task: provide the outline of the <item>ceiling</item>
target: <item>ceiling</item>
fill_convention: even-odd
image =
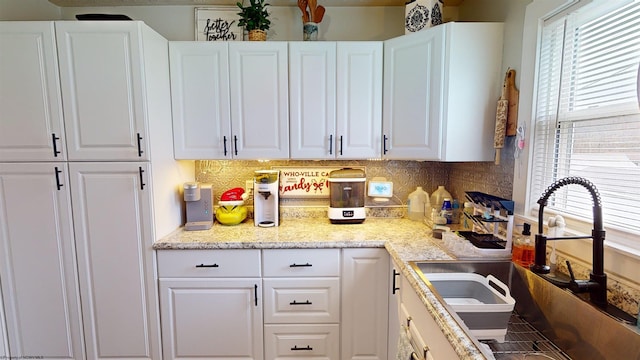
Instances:
[[[138,6],[169,5],[196,6],[235,5],[238,0],[48,0],[52,4],[63,7],[91,7],[114,6]],[[406,0],[319,0],[325,6],[404,6]],[[274,6],[296,6],[298,0],[270,0],[269,3]],[[459,6],[464,0],[444,0],[444,6]]]

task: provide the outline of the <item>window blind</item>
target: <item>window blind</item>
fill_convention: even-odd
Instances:
[[[601,195],[605,227],[633,235],[640,235],[640,113],[637,96],[637,75],[640,58],[640,2],[619,3],[612,9],[588,5],[544,24],[542,29],[538,68],[531,184],[529,188],[533,213],[538,209],[535,202],[550,184],[559,179],[569,176],[583,177],[594,183]],[[592,200],[587,191],[579,185],[568,185],[557,190],[547,203],[547,209],[590,223],[592,218]]]

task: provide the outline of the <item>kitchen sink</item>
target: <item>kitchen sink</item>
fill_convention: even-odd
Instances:
[[[516,301],[514,309],[509,319],[505,341],[480,340],[490,347],[496,359],[532,359],[536,358],[557,359],[640,359],[640,334],[634,326],[618,321],[567,290],[559,288],[525,268],[508,261],[421,261],[409,263],[432,291],[438,296],[438,292],[425,275],[431,273],[476,273],[483,276],[492,275],[508,286],[511,295]],[[445,307],[453,313],[453,309],[440,297]]]

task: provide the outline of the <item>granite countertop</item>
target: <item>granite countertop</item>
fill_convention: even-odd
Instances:
[[[283,219],[278,227],[265,228],[255,227],[250,219],[236,226],[224,226],[216,223],[210,230],[198,231],[186,231],[181,228],[154,243],[153,248],[157,250],[202,249],[274,249],[297,248],[337,248],[382,247],[387,249],[392,259],[419,295],[425,306],[450,342],[461,359],[487,359],[473,342],[472,338],[454,319],[435,294],[420,280],[419,276],[409,265],[409,261],[430,260],[451,260],[455,259],[438,244],[439,240],[432,238],[430,229],[422,223],[406,219],[368,218],[361,224],[334,225],[326,218],[306,219]]]

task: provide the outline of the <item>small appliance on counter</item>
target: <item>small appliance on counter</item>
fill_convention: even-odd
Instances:
[[[245,205],[245,201],[248,197],[248,195],[243,188],[238,187],[226,191],[222,194],[218,203],[218,207],[215,212],[216,218],[221,225],[238,225],[246,219],[247,215],[247,209]]]
[[[366,179],[364,171],[360,169],[344,168],[345,169],[335,170],[331,172],[328,179],[330,192],[330,205],[328,211],[328,216],[331,222],[335,224],[347,224],[362,223],[365,219],[365,197],[366,189],[365,185]]]
[[[186,217],[185,230],[207,230],[211,228],[213,224],[213,213],[212,209],[213,197],[213,192],[211,184],[202,184],[195,182],[187,182],[183,184],[184,198],[186,205]]]
[[[254,172],[254,225],[261,227],[271,227],[279,225],[279,170],[260,170]]]

